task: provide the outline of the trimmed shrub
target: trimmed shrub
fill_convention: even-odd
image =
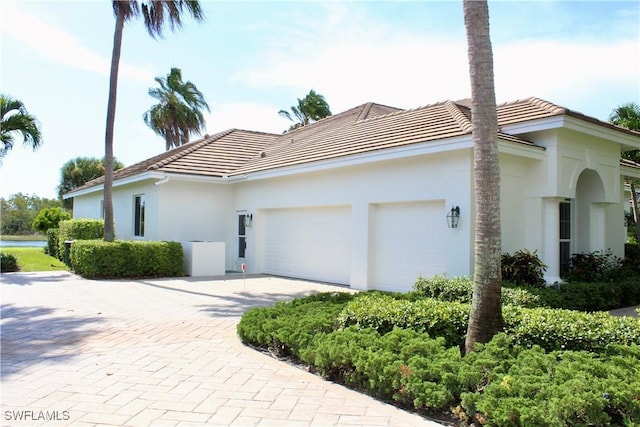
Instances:
[[[71,263],[75,272],[80,275],[87,278],[128,278],[167,277],[184,276],[183,261],[184,256],[181,244],[177,242],[155,241],[122,241],[106,242],[102,240],[77,240],[71,245],[70,254]]]
[[[546,283],[544,276],[547,266],[540,260],[535,251],[532,253],[527,250],[520,250],[511,255],[507,253],[502,254],[501,258],[502,280],[508,282],[518,285],[526,285],[538,287],[544,287]]]
[[[392,399],[402,405],[416,409],[443,410],[456,401],[460,393],[457,377],[462,360],[459,348],[447,348],[443,339],[431,339],[424,333],[408,329],[395,328],[382,336],[372,329],[359,329],[352,327],[346,329],[317,335],[310,346],[306,347],[301,354],[302,360],[320,370],[324,377],[335,380],[384,400]]]
[[[503,313],[505,332],[512,335],[517,343],[529,347],[537,344],[548,351],[569,349],[576,350],[603,351],[613,344],[640,344],[640,320],[635,318],[610,316],[607,312],[585,313],[573,311],[543,308],[525,308],[514,306],[504,306]],[[337,319],[341,327],[355,326],[359,328],[372,328],[382,334],[391,331],[393,327],[410,328],[428,333],[431,337],[443,337],[448,346],[463,346],[468,323],[469,304],[450,302],[443,302],[432,299],[410,301],[397,299],[390,295],[365,293],[357,295],[351,302],[347,303]]]
[[[339,325],[343,328],[353,325],[359,328],[371,328],[382,334],[389,332],[395,327],[404,328],[409,328],[425,332],[431,336],[444,338],[448,346],[463,345],[468,321],[469,305],[455,302],[444,302],[428,298],[412,301],[394,298],[394,295],[377,293],[364,293],[356,295],[352,301],[346,304],[338,318]]]
[[[640,344],[640,319],[628,317],[620,317],[612,316],[605,312],[587,313],[569,310],[541,308],[531,309],[525,309],[517,307],[505,307],[503,311],[505,333],[513,337],[514,342],[529,347],[538,345],[548,351],[561,350],[582,350],[598,352],[603,352],[608,350],[611,345],[618,344],[625,345]]]
[[[426,297],[437,299],[443,301],[452,301],[463,303],[471,303],[473,290],[473,281],[468,276],[461,276],[449,278],[444,275],[437,275],[429,278],[419,277],[414,286],[415,291]],[[511,304],[526,307],[535,307],[544,305],[542,298],[537,294],[530,292],[529,289],[509,287],[503,287],[501,296],[503,305],[509,305]]]
[[[0,272],[12,272],[19,271],[19,269],[16,257],[12,254],[4,252],[0,252]]]
[[[536,426],[635,425],[640,419],[640,377],[636,374],[640,368],[640,346],[625,347],[617,346],[613,355],[599,355],[588,352],[567,351],[547,353],[539,347],[524,349],[502,333],[486,345],[479,345],[477,351],[465,357],[460,379],[472,391],[462,393],[461,404],[467,414],[482,424],[497,426]]]
[[[304,347],[319,333],[332,331],[338,327],[336,318],[346,303],[353,298],[353,294],[343,293],[320,293],[308,297],[294,300],[290,302],[277,302],[273,307],[259,307],[248,310],[242,317],[237,327],[238,334],[243,341],[250,344],[267,348],[276,355],[283,357],[291,355],[299,356],[300,349]]]
[[[630,274],[614,282],[598,282],[594,283],[574,282],[563,283],[556,287],[536,287],[526,286],[522,287],[509,283],[503,283],[502,294],[502,305],[513,305],[530,308],[539,307],[560,308],[583,311],[606,311],[640,304],[640,277]],[[460,277],[448,278],[444,276],[435,276],[428,278],[419,277],[414,286],[415,292],[420,295],[445,301],[453,301],[471,304],[473,283],[469,277]]]
[[[72,219],[59,222],[58,251],[58,258],[62,261],[65,251],[64,242],[72,240],[85,240],[102,239],[104,236],[104,220],[84,219]]]
[[[47,241],[47,245],[45,249],[45,252],[52,257],[60,259],[59,252],[59,244],[58,246],[59,238],[59,228],[49,228],[46,233]]]

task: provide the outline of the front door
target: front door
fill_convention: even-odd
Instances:
[[[245,224],[246,214],[241,212],[238,216],[238,227],[237,246],[238,250],[237,257],[238,259],[237,264],[237,268],[240,268],[240,265],[245,262],[246,246],[246,226]]]

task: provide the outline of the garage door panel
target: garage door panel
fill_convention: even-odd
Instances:
[[[317,208],[277,209],[266,211],[266,219],[264,241],[264,260],[265,272],[273,274],[347,284],[349,280],[350,270],[350,210],[346,207],[315,207]]]
[[[373,272],[373,288],[397,291],[410,291],[418,276],[431,276],[435,274],[440,274],[446,271],[445,252],[444,248],[447,229],[443,214],[445,205],[441,202],[418,202],[414,203],[390,204],[375,205],[373,222],[372,250]]]

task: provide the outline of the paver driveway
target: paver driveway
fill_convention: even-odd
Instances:
[[[329,382],[242,346],[236,334],[236,325],[242,313],[250,306],[263,305],[320,291],[345,291],[340,287],[274,277],[230,278],[199,280],[191,278],[164,280],[116,281],[88,281],[68,273],[11,273],[2,275],[1,355],[2,359],[2,425],[120,425],[133,426],[160,425],[254,425],[291,426],[334,425],[433,426],[437,424]]]

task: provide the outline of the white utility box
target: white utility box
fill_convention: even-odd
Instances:
[[[194,277],[225,275],[225,242],[188,241],[182,243],[184,255],[184,269],[186,275]]]

